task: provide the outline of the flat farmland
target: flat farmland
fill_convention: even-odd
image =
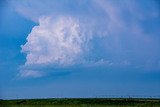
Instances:
[[[0,107],[160,107],[160,99],[150,99],[144,98],[146,99],[130,98],[54,98],[52,99],[28,99],[10,100],[0,100]]]

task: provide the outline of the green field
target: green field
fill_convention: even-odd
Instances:
[[[145,99],[121,98],[72,98],[70,99],[66,98],[63,98],[59,99],[30,99],[12,100],[0,100],[0,107],[160,107],[160,99]]]

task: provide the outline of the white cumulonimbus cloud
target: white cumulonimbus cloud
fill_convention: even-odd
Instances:
[[[79,60],[83,59],[83,55],[86,47],[85,45],[89,40],[91,38],[90,33],[86,32],[86,30],[82,27],[83,25],[77,20],[75,18],[69,17],[65,16],[67,17],[62,17],[58,18],[55,20],[51,17],[44,17],[39,20],[39,25],[34,27],[29,35],[28,35],[26,44],[21,46],[22,48],[22,52],[27,53],[26,61],[26,65],[37,64],[52,64],[65,65],[69,65],[73,64],[78,60]]]
[[[154,20],[157,20],[159,16],[159,12],[157,8],[156,1],[147,1],[143,0],[141,1],[135,0],[131,1],[125,0],[123,2],[119,1],[109,0],[65,0],[61,1],[59,0],[55,1],[47,0],[43,1],[35,0],[11,0],[11,3],[15,8],[17,12],[26,18],[35,22],[39,24],[34,27],[31,32],[28,36],[25,44],[21,46],[22,50],[21,51],[26,54],[26,61],[20,72],[21,74],[29,76],[34,75],[37,77],[38,69],[39,65],[54,67],[54,66],[59,67],[70,66],[76,64],[81,64],[97,66],[101,65],[106,66],[131,66],[136,68],[140,67],[145,69],[147,65],[156,65],[148,68],[150,69],[154,68],[159,69],[159,52],[160,54],[159,45],[159,40],[157,35],[159,30],[154,24]],[[30,73],[35,71],[37,73]],[[151,2],[154,5],[150,5]],[[151,24],[153,26],[147,26]]]

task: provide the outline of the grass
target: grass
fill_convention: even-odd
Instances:
[[[160,99],[136,99],[128,98],[129,99],[122,98],[124,99],[116,98],[74,98],[68,99],[62,98],[64,99],[30,99],[12,100],[0,100],[0,107],[160,107]]]

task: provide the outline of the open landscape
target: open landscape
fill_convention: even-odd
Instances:
[[[160,0],[0,0],[0,107],[160,107]]]
[[[0,107],[160,107],[160,99],[150,99],[144,98],[146,99],[130,98],[55,98],[51,99],[29,99],[11,100],[1,100],[0,103]]]

